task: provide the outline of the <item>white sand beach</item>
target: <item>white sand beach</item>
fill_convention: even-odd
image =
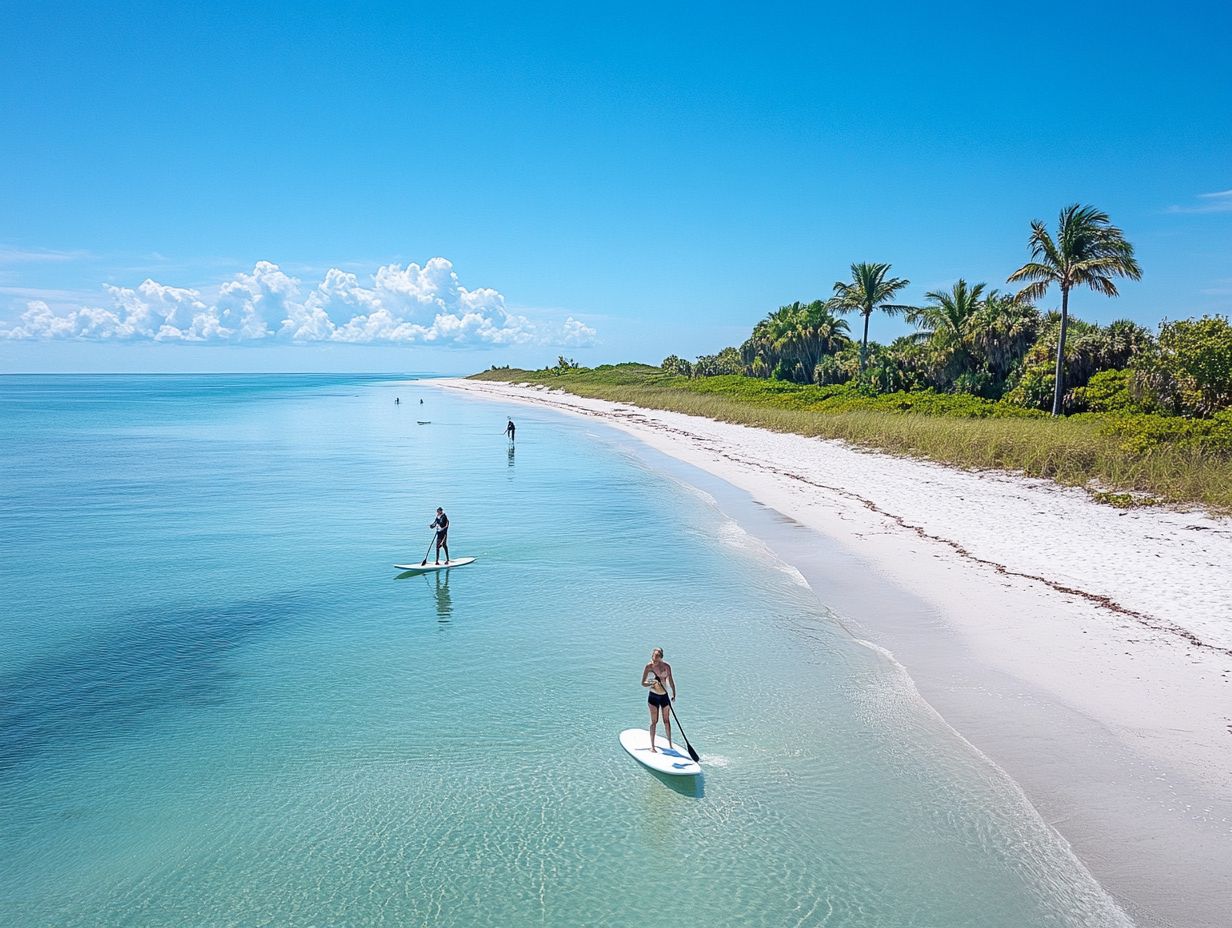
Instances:
[[[908,670],[922,694],[958,732],[1012,776],[1097,878],[1140,925],[1226,927],[1232,907],[1232,520],[1163,509],[1119,510],[1094,502],[1082,491],[1005,473],[973,472],[860,450],[836,443],[503,383],[437,379],[430,384],[496,400],[539,405],[608,422],[666,454],[713,474],[844,552],[810,567],[806,545],[795,544],[801,572],[854,635],[886,649]]]

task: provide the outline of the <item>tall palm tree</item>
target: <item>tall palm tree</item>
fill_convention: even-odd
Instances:
[[[864,324],[860,352],[860,371],[864,370],[867,351],[869,320],[875,310],[880,309],[890,316],[909,311],[910,307],[890,303],[898,291],[909,285],[910,281],[900,278],[885,278],[890,268],[889,263],[874,263],[862,262],[851,264],[851,281],[834,283],[834,295],[827,304],[836,311],[842,313],[857,311],[863,316]]]
[[[1134,256],[1133,246],[1125,239],[1122,230],[1111,225],[1108,215],[1092,206],[1073,204],[1060,211],[1057,239],[1052,238],[1043,221],[1033,220],[1029,242],[1033,259],[1009,276],[1009,282],[1030,281],[1019,293],[1020,298],[1030,300],[1041,299],[1053,283],[1058,285],[1062,294],[1061,320],[1057,351],[1052,416],[1059,416],[1064,388],[1064,351],[1068,322],[1068,301],[1071,288],[1081,285],[1112,298],[1118,295],[1114,277],[1141,279],[1141,270]]]

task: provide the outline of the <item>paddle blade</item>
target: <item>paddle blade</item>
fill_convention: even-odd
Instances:
[[[691,758],[694,762],[700,763],[700,757],[698,753],[686,739],[686,746],[689,754]]]

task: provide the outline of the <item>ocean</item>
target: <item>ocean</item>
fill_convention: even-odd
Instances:
[[[1126,925],[1128,921],[1006,776],[949,728],[887,654],[854,639],[815,591],[687,479],[687,468],[663,469],[628,436],[578,417],[466,398],[405,377],[324,375],[178,376],[0,376],[0,913],[6,926],[579,926],[681,921],[704,925],[983,928]],[[640,674],[653,646],[662,646],[679,682],[678,715],[706,770],[699,782],[656,776],[628,758],[616,736],[648,721]],[[403,577],[391,565],[422,559],[436,506],[450,514],[450,553],[479,561],[443,574]],[[508,414],[519,424],[515,446],[502,435]]]

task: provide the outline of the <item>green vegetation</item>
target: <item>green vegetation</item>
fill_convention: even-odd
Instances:
[[[1060,211],[1057,239],[1053,239],[1042,221],[1033,220],[1030,241],[1033,260],[1011,274],[1008,281],[1031,281],[1018,295],[1019,299],[1041,299],[1053,283],[1061,290],[1062,301],[1055,370],[1055,381],[1052,416],[1060,415],[1065,382],[1064,359],[1068,321],[1068,305],[1070,289],[1082,285],[1111,298],[1118,295],[1114,277],[1141,278],[1141,271],[1134,256],[1133,246],[1126,241],[1121,230],[1111,225],[1108,215],[1092,207],[1074,204]]]
[[[908,281],[888,276],[890,264],[853,263],[850,282],[836,282],[831,299],[786,304],[758,321],[743,344],[689,361],[671,354],[658,367],[629,363],[586,369],[564,358],[538,372],[494,368],[478,378],[553,385],[574,393],[806,435],[841,439],[866,447],[972,468],[1007,469],[1087,488],[1098,500],[1121,507],[1167,501],[1232,513],[1232,324],[1222,315],[1163,322],[1157,335],[1131,321],[1093,324],[1069,315],[1069,290],[1083,285],[1109,297],[1117,294],[1114,277],[1140,278],[1132,247],[1101,211],[1075,205],[1063,210],[1055,241],[1041,222],[1032,222],[1032,261],[1010,274],[1009,280],[1031,282],[1021,293],[1009,294],[960,278],[950,289],[928,292],[926,306],[910,307],[890,302]],[[878,311],[906,315],[918,330],[887,345],[868,340],[870,318]],[[1041,313],[1030,300],[1041,298],[1053,283],[1061,290],[1061,311]],[[863,338],[856,343],[842,314],[855,312],[863,317]]]
[[[840,312],[859,312],[863,318],[863,334],[859,356],[859,370],[864,371],[867,357],[869,321],[875,310],[880,309],[889,315],[896,315],[911,308],[891,303],[898,291],[909,285],[909,281],[902,278],[886,278],[890,264],[862,262],[852,264],[850,269],[852,277],[850,282],[836,282],[833,287],[834,294],[829,302],[830,306]]]
[[[1201,504],[1215,511],[1232,511],[1232,413],[1207,421],[1146,414],[1084,414],[1054,420],[1042,411],[968,395],[925,391],[869,395],[850,384],[821,386],[736,375],[692,378],[643,364],[619,364],[564,372],[499,369],[475,375],[476,379],[547,385],[580,395],[709,417],[714,419],[804,435],[841,439],[860,446],[976,469],[1006,469],[1089,489],[1097,500],[1120,506],[1165,502]]]
[[[1215,416],[1232,406],[1232,328],[1226,318],[1217,316],[1163,323],[1158,341],[1146,347],[1131,387],[1135,400],[1146,408],[1174,415],[1197,417]]]

